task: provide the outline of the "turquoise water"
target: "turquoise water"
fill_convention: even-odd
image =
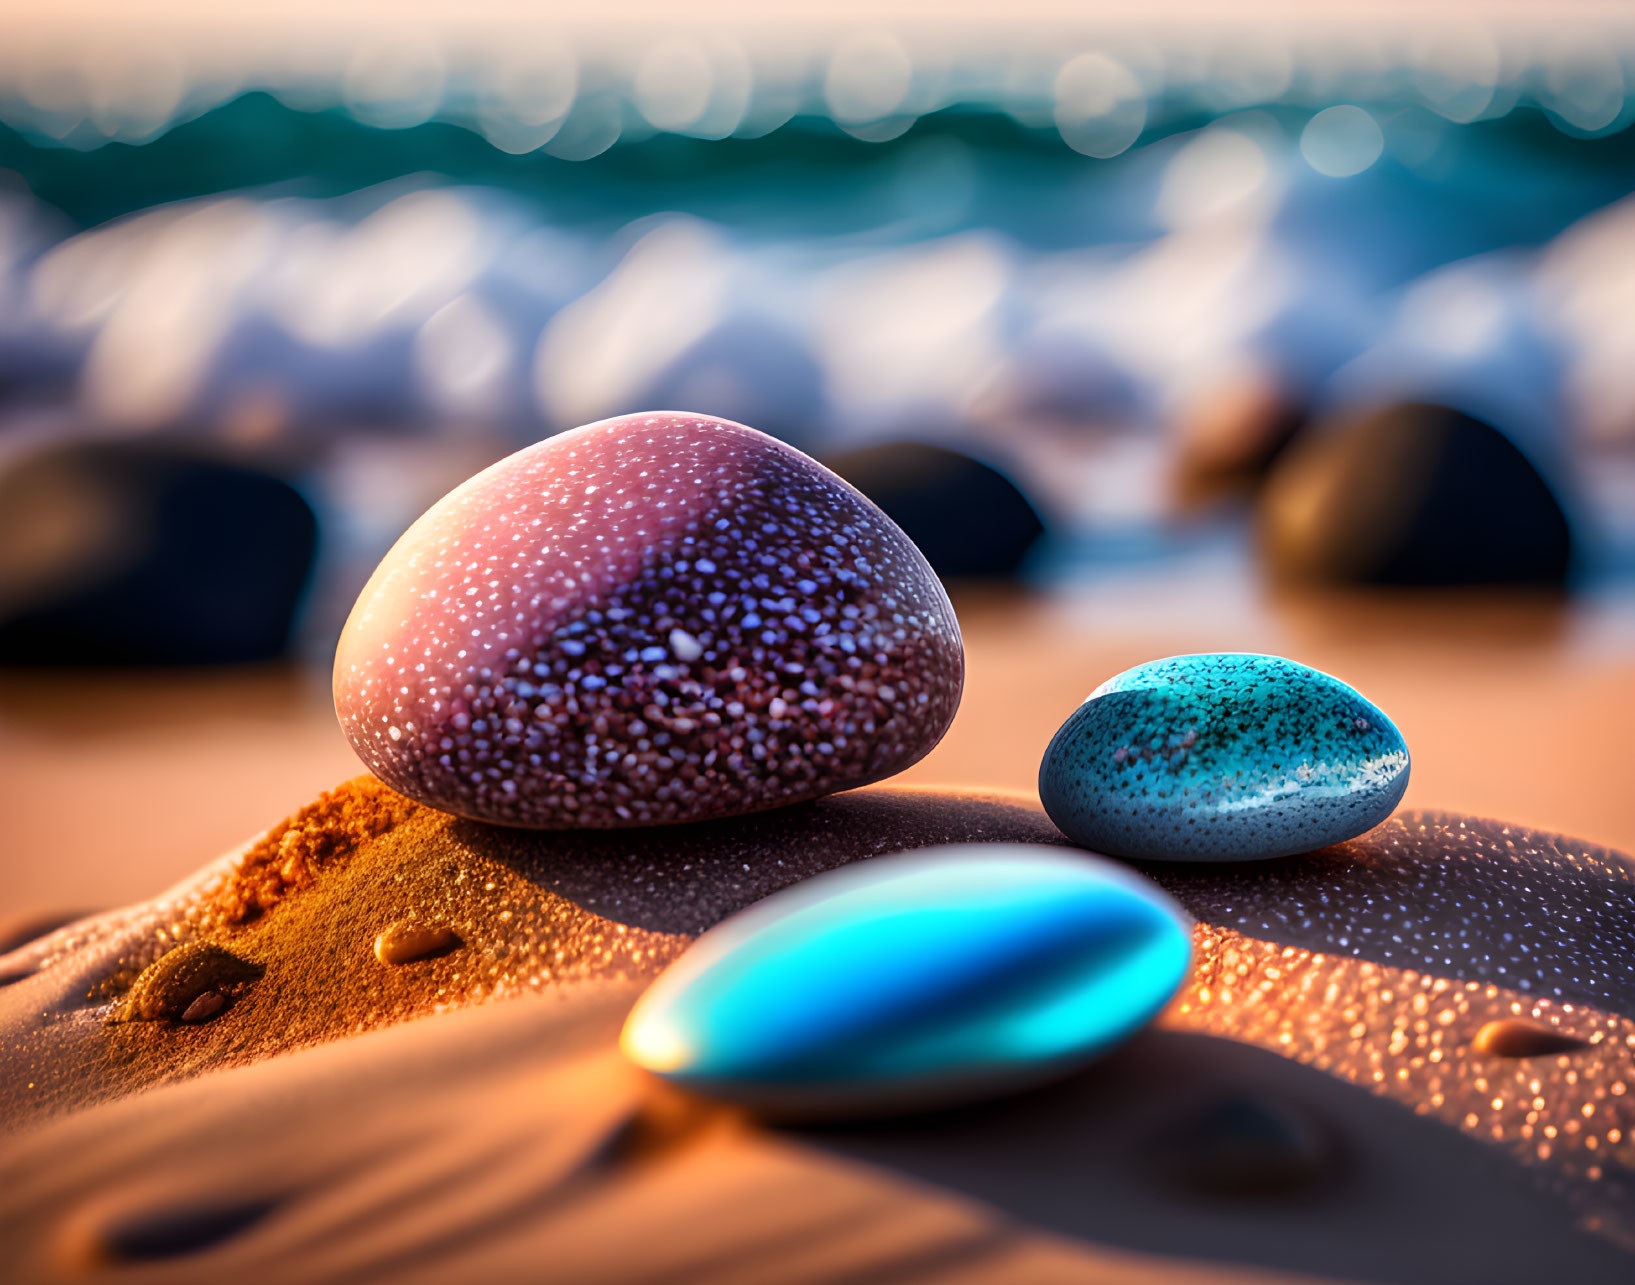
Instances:
[[[1442,400],[1489,420],[1517,441],[1559,489],[1595,482],[1572,501],[1588,541],[1608,533],[1634,547],[1615,461],[1629,430],[1622,313],[1596,302],[1634,271],[1635,132],[1579,137],[1533,105],[1459,126],[1403,100],[1369,104],[1380,131],[1380,155],[1354,176],[1319,173],[1302,150],[1313,107],[1284,101],[1220,115],[1183,99],[1154,103],[1142,136],[1121,155],[1099,160],[1070,150],[1055,129],[975,103],[926,112],[889,141],[865,142],[821,115],[798,115],[764,137],[696,138],[645,130],[587,159],[502,151],[475,129],[440,119],[401,129],[372,128],[338,107],[308,112],[251,91],[137,143],[53,139],[0,125],[0,437],[179,432],[302,472],[330,527],[365,566],[422,506],[477,466],[554,430],[657,406],[695,409],[756,425],[814,453],[902,437],[954,443],[1011,473],[1049,521],[1056,550],[1168,548],[1178,536],[1164,474],[1211,407],[1257,389],[1302,415],[1379,397]],[[398,505],[404,479],[363,470],[351,442],[413,442],[426,490]]]

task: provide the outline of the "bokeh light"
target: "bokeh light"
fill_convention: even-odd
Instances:
[[[1139,138],[1147,118],[1147,98],[1140,83],[1127,68],[1104,53],[1092,52],[1076,56],[1059,70],[1054,83],[1054,120],[1063,140],[1076,151],[1095,158],[1110,158],[1128,149]]]
[[[1365,109],[1349,104],[1341,104],[1326,108],[1312,117],[1301,132],[1300,151],[1314,170],[1328,177],[1343,178],[1359,174],[1374,164],[1384,151],[1384,137],[1379,125]]]
[[[916,68],[903,42],[885,31],[855,34],[842,41],[831,54],[823,85],[824,101],[838,123],[845,125],[860,125],[897,115],[908,101]]]

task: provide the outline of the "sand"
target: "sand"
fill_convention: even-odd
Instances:
[[[1061,840],[1026,797],[878,787],[736,821],[622,835],[500,831],[399,802],[368,781],[345,788],[150,904],[68,928],[0,961],[0,1036],[9,1138],[0,1151],[0,1237],[21,1279],[62,1279],[111,1266],[142,1278],[517,1280],[1194,1280],[1268,1279],[1268,1271],[1343,1281],[1627,1280],[1635,1264],[1635,1110],[1635,978],[1625,942],[1635,915],[1635,863],[1594,845],[1466,817],[1406,813],[1359,840],[1302,857],[1244,866],[1145,866],[1197,917],[1195,970],[1156,1028],[1070,1082],[994,1105],[857,1129],[779,1130],[661,1088],[618,1059],[616,1029],[639,986],[703,928],[778,887],[831,866],[898,848],[959,839]],[[190,1022],[172,976],[209,978],[222,961],[165,972],[178,941],[219,950],[256,971],[216,1009]],[[374,953],[380,932],[403,922],[451,926],[457,944],[394,966]],[[1476,1047],[1494,1021],[1515,1022],[1572,1046],[1519,1058]],[[161,996],[148,1020],[130,1020],[144,984]]]
[[[1573,1230],[1559,1206],[1538,1198],[1476,1143],[1299,1064],[1228,1041],[1166,1031],[1149,1033],[1076,1080],[999,1106],[859,1130],[773,1131],[721,1109],[676,1101],[617,1058],[613,1043],[631,986],[485,1005],[186,1082],[78,1114],[16,1140],[0,1159],[0,1243],[19,1282],[114,1274],[119,1280],[728,1282],[941,1281],[1241,1282],[1310,1279],[1397,1281],[1628,1280],[1629,1259]],[[1153,1129],[1217,1095],[1250,1091],[1297,1104],[1335,1134],[1336,1171],[1308,1189],[1270,1198],[1216,1199],[1179,1194],[1144,1164]]]
[[[244,1063],[444,1009],[593,981],[652,977],[697,934],[734,911],[796,880],[851,860],[907,848],[980,839],[1062,841],[1036,806],[1012,799],[879,787],[731,820],[622,832],[527,832],[488,826],[416,806],[366,777],[323,795],[256,841],[152,902],[69,926],[0,963],[0,1082],[0,1105],[10,1126],[186,1075]],[[218,950],[217,966],[236,994],[205,1023],[131,1020],[133,992],[152,1008],[181,1014],[211,986],[205,971],[172,967],[176,952],[209,944]],[[410,925],[449,927],[460,945],[396,967],[381,963],[375,946],[383,931]]]

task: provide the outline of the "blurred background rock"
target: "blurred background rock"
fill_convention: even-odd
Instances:
[[[952,585],[972,657],[965,711],[920,778],[1029,788],[1041,747],[1067,710],[1108,674],[1159,653],[1230,646],[1279,651],[1339,673],[1396,711],[1417,752],[1410,803],[1490,812],[1635,848],[1623,722],[1635,708],[1635,45],[1635,21],[1619,5],[1474,3],[1451,13],[1386,2],[1311,17],[1298,5],[1147,4],[970,6],[834,5],[804,15],[718,0],[684,20],[649,2],[581,15],[497,2],[248,6],[228,15],[182,0],[129,9],[94,0],[24,1],[0,14],[0,784],[12,907],[73,899],[76,875],[95,869],[108,901],[148,891],[354,770],[327,710],[325,669],[340,622],[375,561],[422,508],[476,469],[537,438],[603,416],[666,406],[740,418],[825,459],[900,520]],[[1566,741],[1574,753],[1525,767],[1527,740]],[[116,827],[129,884],[104,871]],[[25,856],[50,847],[58,875]]]
[[[285,653],[313,564],[317,530],[312,508],[292,486],[262,471],[213,459],[209,453],[148,441],[89,441],[43,447],[0,464],[0,663],[46,665],[222,665],[271,660]]]

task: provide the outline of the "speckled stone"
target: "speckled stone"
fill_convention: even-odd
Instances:
[[[964,677],[958,622],[938,581],[912,543],[871,502],[801,453],[753,429],[707,417],[660,412],[605,421],[559,435],[497,463],[434,505],[390,551],[359,598],[338,646],[333,687],[343,729],[364,762],[393,788],[431,806],[475,819],[536,828],[605,828],[698,820],[763,809],[857,786],[898,773],[935,746],[955,714]]]
[[[705,933],[642,995],[624,1028],[622,1047],[637,1065],[708,1095],[787,1115],[868,1115],[976,1099],[1044,1081],[1084,1063],[1145,1025],[1174,993],[1188,972],[1190,930],[1186,918],[1156,886],[1109,862],[1039,846],[981,844],[912,852],[826,873],[760,902]]]
[[[1160,860],[1244,860],[1292,855],[1351,838],[1384,820],[1402,797],[1409,777],[1409,757],[1400,733],[1379,709],[1335,678],[1286,659],[1251,654],[1217,653],[1174,657],[1137,666],[1103,683],[1060,729],[1045,752],[1040,774],[1040,796],[1047,813],[1076,843],[1120,857]]]

